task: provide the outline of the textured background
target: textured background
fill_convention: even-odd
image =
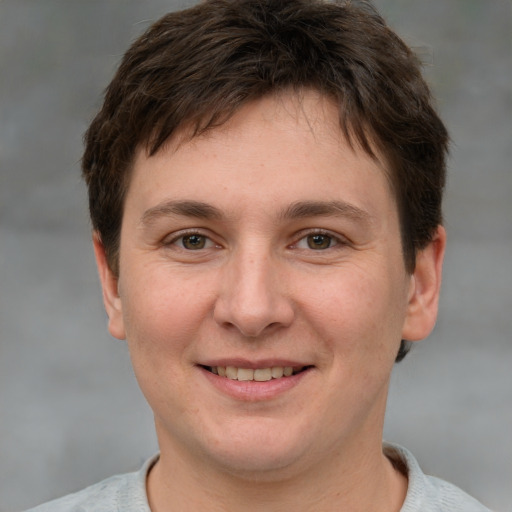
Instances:
[[[134,381],[125,345],[108,337],[89,239],[84,187],[79,178],[82,133],[100,102],[100,95],[128,43],[161,14],[181,4],[168,0],[75,0],[0,0],[0,512],[15,511],[78,489],[114,473],[135,469],[156,450],[150,413]],[[507,0],[377,0],[377,4],[392,26],[425,57],[427,74],[454,141],[446,201],[446,222],[449,238],[440,318],[434,334],[395,369],[387,419],[386,438],[404,444],[415,453],[426,471],[455,482],[496,510],[512,512],[512,200],[511,144],[512,136],[512,4]]]

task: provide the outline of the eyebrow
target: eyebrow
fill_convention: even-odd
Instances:
[[[352,204],[337,200],[335,201],[301,201],[295,202],[285,208],[279,215],[280,218],[287,220],[293,220],[311,217],[328,216],[338,216],[345,217],[360,222],[371,223],[371,215],[366,211]],[[221,220],[224,216],[222,211],[210,204],[198,201],[190,200],[167,200],[145,211],[141,218],[141,224],[146,225],[150,225],[158,219],[162,217],[175,216],[181,216],[207,220]]]
[[[145,225],[149,225],[156,221],[158,218],[172,216],[182,216],[208,220],[218,220],[223,217],[222,212],[215,207],[207,203],[190,200],[169,200],[161,203],[145,211],[141,218],[141,223]]]
[[[369,212],[347,202],[334,200],[336,201],[301,201],[293,203],[283,210],[281,217],[285,219],[298,219],[310,217],[325,216],[338,216],[345,217],[360,222],[371,223],[372,218]]]

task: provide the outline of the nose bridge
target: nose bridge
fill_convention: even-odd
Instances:
[[[255,337],[270,329],[288,325],[293,317],[293,308],[286,294],[284,282],[280,279],[279,263],[266,243],[256,243],[246,244],[234,250],[224,270],[222,290],[217,301],[215,312],[217,322],[223,325],[236,327],[244,336]]]

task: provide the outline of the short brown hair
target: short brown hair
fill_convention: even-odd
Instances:
[[[129,182],[131,165],[137,148],[143,146],[153,155],[179,128],[190,127],[194,136],[223,123],[244,104],[270,94],[288,90],[313,89],[331,98],[339,107],[340,127],[349,141],[356,141],[368,154],[375,156],[375,150],[385,158],[391,183],[398,204],[405,266],[410,273],[414,270],[416,253],[428,244],[442,220],[441,203],[445,179],[445,164],[448,142],[447,131],[432,106],[429,89],[422,77],[418,58],[387,25],[369,2],[306,0],[207,0],[192,8],[167,14],[135,41],[126,53],[115,76],[107,89],[103,106],[86,132],[82,171],[88,186],[90,213],[94,229],[100,234],[112,272],[118,273],[119,241],[125,195]],[[406,344],[402,343],[399,360],[407,353]]]

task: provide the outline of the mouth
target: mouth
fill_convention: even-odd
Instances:
[[[247,382],[248,381],[263,382],[290,377],[303,372],[312,367],[310,366],[301,366],[297,367],[289,366],[277,366],[255,369],[230,366],[201,366],[206,370],[215,375],[232,380],[243,381]]]

